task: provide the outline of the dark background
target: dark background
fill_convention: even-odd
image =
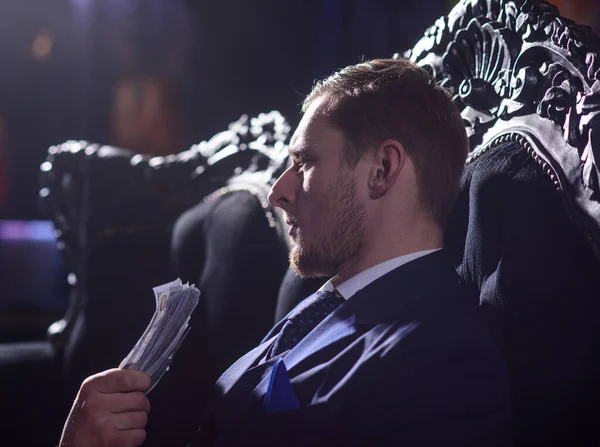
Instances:
[[[297,122],[300,101],[315,79],[326,76],[337,69],[365,58],[388,57],[413,45],[437,17],[447,13],[454,2],[450,0],[401,1],[397,0],[232,0],[210,1],[172,0],[0,0],[0,120],[0,180],[6,192],[0,206],[0,219],[45,219],[37,204],[39,166],[43,162],[49,146],[70,139],[80,139],[158,154],[181,151],[223,129],[243,113],[253,114],[278,109],[293,123]],[[126,81],[138,101],[149,93],[142,82],[147,80],[170,87],[163,91],[168,107],[158,107],[158,119],[168,123],[165,134],[171,143],[159,149],[144,141],[157,141],[152,135],[120,137],[116,128],[130,129],[124,116],[136,114],[127,110],[115,118],[115,109],[121,107],[115,92],[118,84]],[[594,0],[566,0],[563,11],[593,24],[598,22]]]
[[[115,86],[122,80],[160,79],[171,83],[176,107],[171,113],[179,124],[177,144],[170,152],[184,150],[222,130],[243,113],[253,114],[278,109],[294,123],[297,119],[301,99],[309,90],[315,78],[324,77],[336,69],[359,61],[363,58],[388,57],[411,46],[438,16],[446,13],[452,5],[446,0],[432,0],[420,2],[373,0],[344,1],[340,0],[232,0],[210,1],[160,0],[1,0],[0,5],[0,112],[5,128],[3,168],[7,193],[0,214],[3,219],[27,219],[44,218],[37,205],[39,165],[43,162],[49,146],[70,139],[82,139],[98,143],[119,145],[111,115],[115,99]],[[51,33],[52,46],[50,55],[44,58],[34,57],[32,46],[41,33]]]

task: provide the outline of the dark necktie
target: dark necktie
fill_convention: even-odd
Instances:
[[[284,325],[273,345],[269,358],[291,349],[340,305],[346,300],[335,289],[333,292],[325,291],[319,293],[306,303],[302,303],[300,308],[290,316],[288,320]]]

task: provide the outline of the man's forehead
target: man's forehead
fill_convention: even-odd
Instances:
[[[290,141],[290,152],[306,151],[311,145],[311,139],[316,138],[317,134],[321,132],[324,128],[328,127],[327,109],[324,102],[325,98],[323,97],[319,97],[312,102],[304,114]]]

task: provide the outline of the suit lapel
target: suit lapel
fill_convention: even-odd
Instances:
[[[224,372],[218,380],[216,384],[222,395],[229,393],[236,383],[240,382],[243,375],[264,356],[266,352],[275,339],[277,335],[275,335],[268,339],[239,359]]]

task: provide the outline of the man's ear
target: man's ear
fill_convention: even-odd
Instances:
[[[406,160],[406,153],[402,144],[395,140],[386,140],[380,144],[373,156],[373,165],[370,171],[368,180],[369,196],[372,199],[377,199],[384,195],[395,182],[403,168]]]

